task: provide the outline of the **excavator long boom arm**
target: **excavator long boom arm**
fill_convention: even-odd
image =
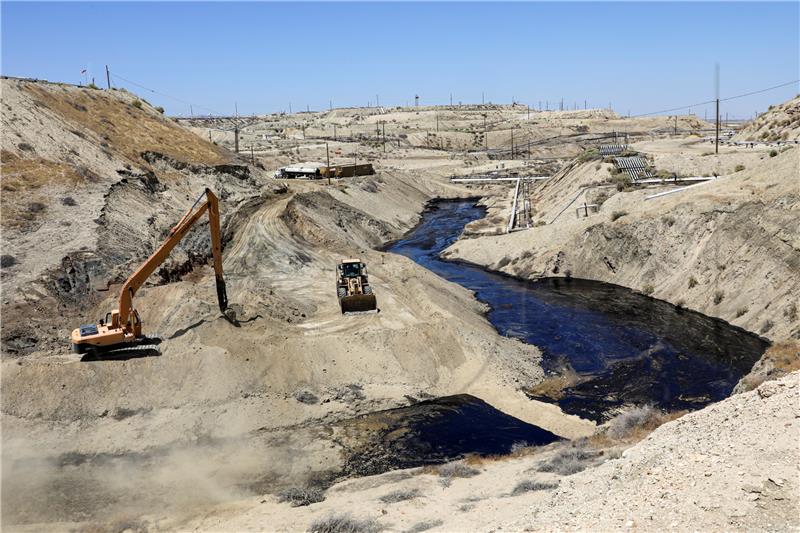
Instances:
[[[209,215],[212,251],[218,297],[220,310],[224,313],[228,306],[222,263],[222,250],[219,213],[219,203],[217,197],[209,188],[204,191],[206,201],[195,210],[204,195],[201,195],[195,203],[171,231],[169,236],[162,244],[127,280],[121,290],[119,302],[119,324],[114,324],[115,327],[124,326],[127,322],[133,310],[133,297],[146,280],[166,259],[174,247],[179,243],[189,230],[203,215],[207,211]]]

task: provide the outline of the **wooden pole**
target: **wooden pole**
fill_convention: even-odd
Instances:
[[[329,147],[327,141],[326,143],[326,154],[327,170],[326,172],[328,180],[328,185],[332,184],[331,183],[330,172],[330,166]]]
[[[720,128],[720,124],[719,120],[720,116],[719,109],[719,97],[716,100],[716,128],[715,149],[715,153],[718,154],[719,144]]]
[[[105,65],[106,74],[107,80],[107,87],[109,91],[111,89],[110,74],[109,70],[108,65]]]

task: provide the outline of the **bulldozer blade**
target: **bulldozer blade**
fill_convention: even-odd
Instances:
[[[341,308],[343,314],[368,311],[373,311],[377,309],[377,301],[375,295],[371,294],[361,294],[355,295],[344,296],[340,301]]]

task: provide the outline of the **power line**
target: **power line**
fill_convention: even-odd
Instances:
[[[204,110],[216,115],[224,116],[225,114],[203,106],[198,105],[193,103],[176,97],[156,90],[145,86],[124,77],[112,71],[109,71],[113,77],[150,92],[176,101],[188,105]]]
[[[789,82],[784,83],[770,87],[733,96],[725,98],[721,98],[719,102],[728,101],[766,92],[791,85],[800,83],[800,80],[794,80]],[[658,111],[634,115],[632,117],[640,117],[660,114],[672,112],[699,106],[711,104],[716,102],[716,99],[706,101],[697,103]]]

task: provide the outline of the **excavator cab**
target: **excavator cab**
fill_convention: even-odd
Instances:
[[[367,268],[365,264],[357,259],[344,259],[337,267],[337,295],[340,305],[343,314],[358,312],[376,311],[377,307],[377,301],[368,280]]]

